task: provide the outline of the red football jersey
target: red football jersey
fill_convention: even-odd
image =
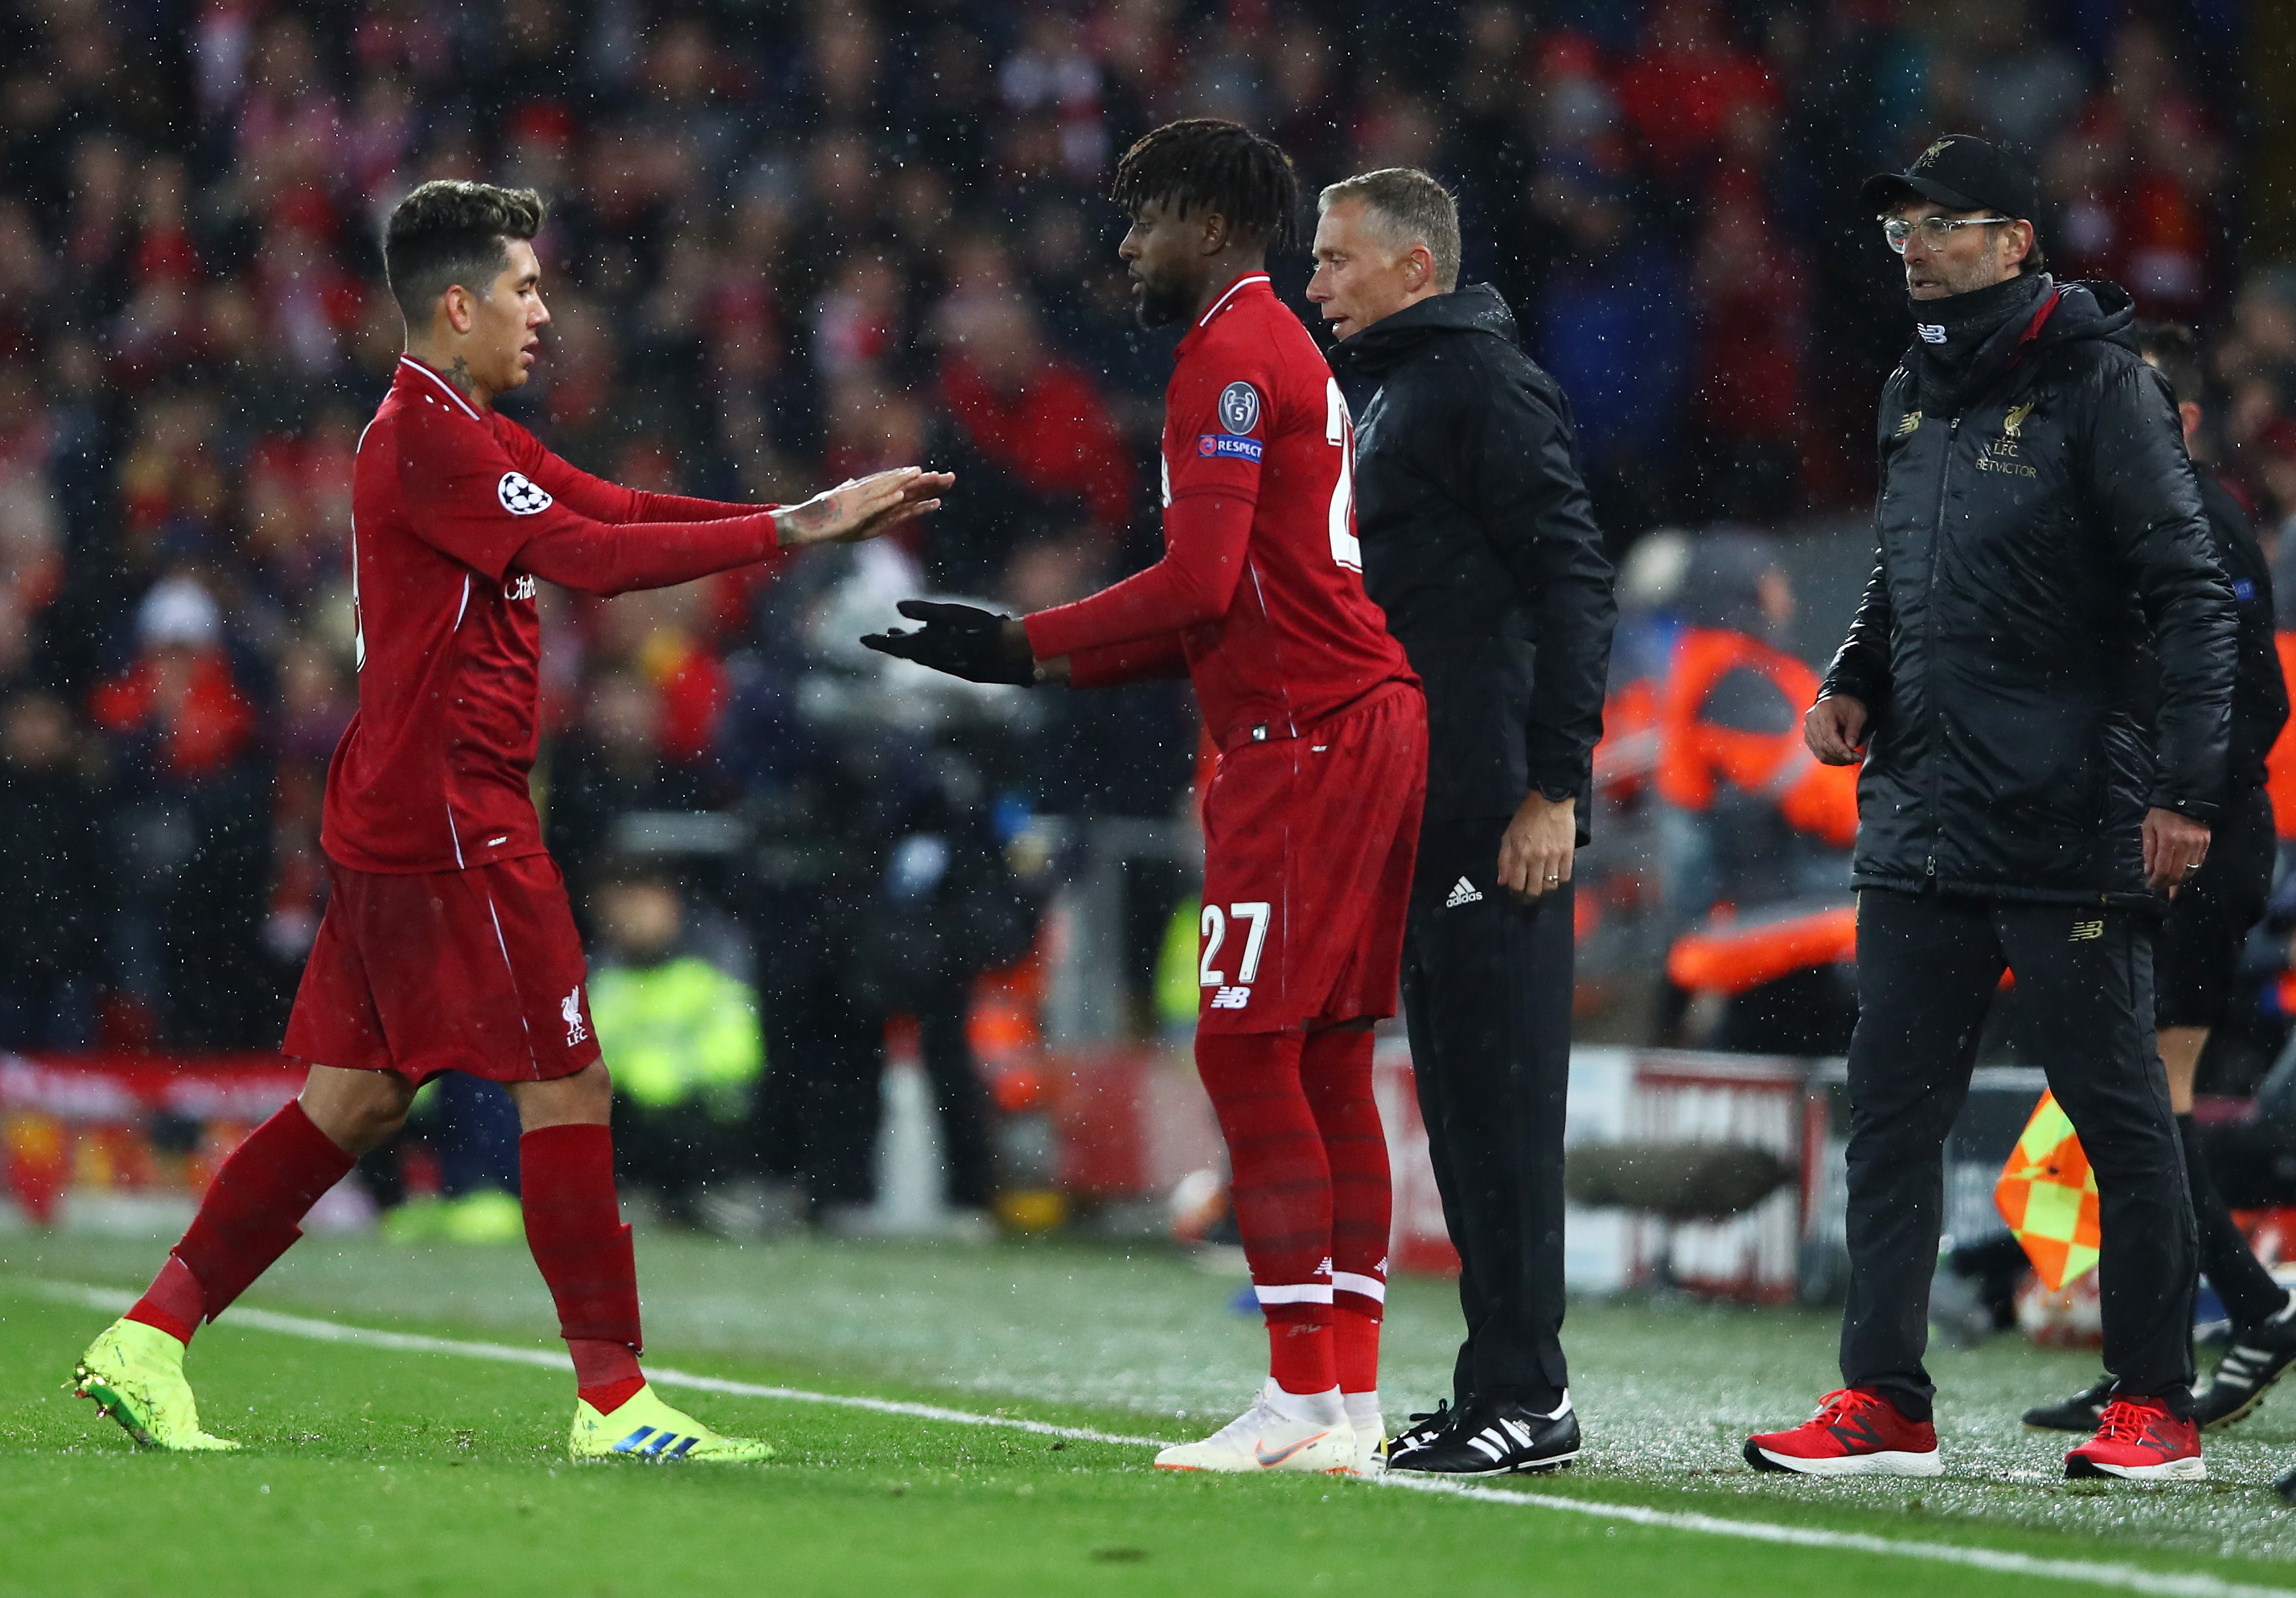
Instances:
[[[360,706],[330,763],[321,840],[329,858],[360,872],[400,873],[456,870],[544,851],[528,781],[537,750],[539,630],[536,602],[537,576],[600,593],[666,585],[768,557],[775,546],[769,511],[633,491],[590,478],[548,452],[527,430],[496,412],[480,412],[431,368],[403,356],[390,392],[360,439],[354,474],[351,562]]]
[[[1028,617],[1029,638],[1038,659],[1070,656],[1072,682],[1086,686],[1155,673],[1176,634],[1209,728],[1221,749],[1254,737],[1292,737],[1390,681],[1417,681],[1363,586],[1352,502],[1352,422],[1337,384],[1308,330],[1276,298],[1265,273],[1240,277],[1178,343],[1162,436],[1166,553],[1157,565],[1084,600]]]

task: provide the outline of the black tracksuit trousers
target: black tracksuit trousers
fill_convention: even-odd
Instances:
[[[1448,1233],[1461,1258],[1460,1296],[1468,1330],[1455,1367],[1455,1404],[1472,1395],[1516,1397],[1542,1412],[1554,1408],[1568,1381],[1559,1333],[1563,1317],[1563,1146],[1573,977],[1573,899],[1570,883],[1526,906],[1496,887],[1496,866],[1507,817],[1428,823],[1422,827],[1400,982],[1418,1094]]]
[[[2181,1148],[2153,1039],[2152,919],[2140,912],[2087,906],[1915,895],[1869,888],[1859,892],[1857,945],[1860,1013],[1849,1056],[1848,1241],[1852,1269],[1840,1355],[1844,1384],[1882,1392],[1911,1419],[1929,1419],[1934,1387],[1922,1363],[1942,1216],[1944,1140],[1966,1096],[1981,1023],[2005,968],[2014,971],[2020,1004],[2036,1007],[2049,1086],[2079,1134],[2099,1184],[2103,1361],[2124,1397],[2160,1397],[2179,1414],[2189,1414],[2196,1242]]]

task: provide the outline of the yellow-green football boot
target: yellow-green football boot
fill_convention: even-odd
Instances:
[[[86,1349],[75,1370],[72,1393],[95,1400],[99,1415],[113,1418],[140,1446],[179,1452],[233,1451],[242,1446],[239,1442],[210,1435],[200,1428],[193,1395],[182,1369],[186,1347],[168,1333],[142,1323],[123,1318],[115,1322]]]
[[[579,1398],[570,1442],[570,1456],[577,1463],[622,1458],[650,1462],[755,1463],[772,1458],[775,1450],[764,1441],[718,1434],[661,1400],[648,1384],[607,1416]]]

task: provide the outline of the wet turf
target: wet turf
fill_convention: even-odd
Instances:
[[[1785,1548],[1309,1479],[1211,1480],[1153,1473],[1144,1451],[726,1396],[668,1395],[727,1430],[761,1431],[783,1447],[775,1464],[723,1471],[572,1469],[562,1458],[567,1379],[549,1371],[323,1344],[225,1323],[202,1333],[191,1364],[208,1424],[251,1445],[225,1460],[144,1457],[57,1386],[103,1315],[40,1295],[38,1282],[135,1285],[164,1246],[155,1241],[0,1236],[0,1591],[51,1594],[662,1593],[1390,1591],[1901,1592],[1909,1583],[1949,1581],[1956,1591],[2033,1590],[2030,1579],[1833,1551]],[[2261,1485],[2296,1455],[2296,1387],[2210,1445],[2210,1484],[2150,1489],[2063,1482],[2062,1441],[2023,1432],[2017,1411],[2091,1380],[2094,1356],[2039,1352],[2011,1339],[1935,1358],[1948,1476],[1923,1483],[1816,1483],[1751,1475],[1735,1454],[1746,1429],[1798,1420],[1833,1378],[1830,1315],[1625,1303],[1577,1306],[1567,1333],[1589,1446],[1581,1466],[1525,1489],[1757,1520],[2185,1571],[2296,1590],[2296,1517]],[[1168,1256],[1054,1245],[726,1244],[656,1233],[639,1254],[654,1358],[739,1379],[905,1397],[1156,1436],[1193,1436],[1242,1407],[1265,1348],[1255,1322],[1226,1307],[1236,1283]],[[521,1249],[420,1249],[316,1237],[298,1247],[248,1302],[341,1321],[547,1347],[548,1302]],[[1403,1282],[1394,1294],[1386,1384],[1391,1420],[1431,1402],[1448,1374],[1453,1309],[1444,1283]]]

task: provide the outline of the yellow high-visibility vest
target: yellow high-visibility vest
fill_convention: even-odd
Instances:
[[[763,1046],[756,996],[751,989],[700,958],[685,956],[645,968],[601,968],[593,973],[589,984],[590,1012],[616,1091],[644,1107],[668,1108],[701,1094],[713,1114],[736,1114],[763,1066]]]

